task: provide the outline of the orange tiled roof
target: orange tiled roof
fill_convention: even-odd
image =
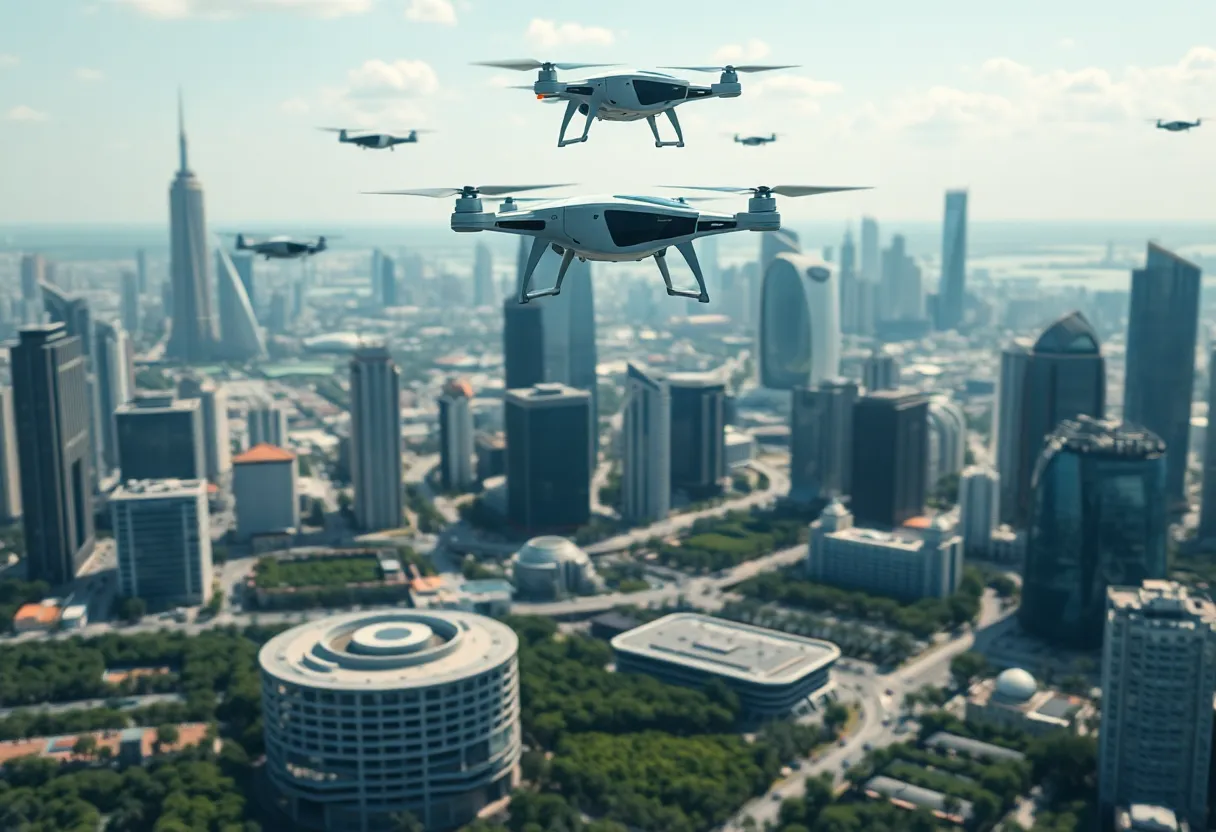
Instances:
[[[58,620],[60,613],[59,607],[55,606],[46,606],[39,604],[27,604],[18,609],[14,619],[16,621],[36,620],[41,623],[48,624],[53,623]]]
[[[233,464],[246,464],[276,462],[288,462],[296,460],[296,455],[289,451],[269,443],[261,443],[240,454],[233,459]]]

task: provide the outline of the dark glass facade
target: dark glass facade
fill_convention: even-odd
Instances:
[[[119,461],[123,480],[167,479],[205,479],[207,474],[201,410],[196,400],[188,400],[163,407],[141,407],[137,404],[122,407],[115,416],[119,450]]]
[[[1114,585],[1139,585],[1143,580],[1167,577],[1166,455],[1164,442],[1147,430],[1083,417],[1076,421],[1066,421],[1052,434],[1033,474],[1034,500],[1026,547],[1020,622],[1027,632],[1062,646],[1089,650],[1101,644],[1105,617],[1107,587]]]
[[[507,389],[517,389],[526,388],[545,381],[544,331],[543,310],[539,303],[519,304],[516,298],[509,298],[504,301],[504,358],[505,384]]]
[[[726,475],[725,460],[725,386],[721,381],[673,374],[669,379],[671,403],[671,459],[670,472],[672,489],[683,491],[690,499],[700,499],[720,492],[722,481]]]
[[[509,390],[505,396],[506,464],[508,520],[515,527],[530,533],[576,528],[590,520],[591,455],[589,451],[591,436],[590,398],[588,394],[559,384],[542,384],[526,390]]]
[[[858,400],[853,411],[851,498],[850,508],[858,526],[882,529],[894,528],[923,513],[927,494],[928,438],[928,398],[921,393],[903,389],[877,391]]]

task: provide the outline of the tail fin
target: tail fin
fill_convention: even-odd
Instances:
[[[347,130],[343,129],[339,131],[339,142],[348,142],[348,135]]]
[[[243,234],[238,234],[236,241],[236,250],[245,250],[249,248],[248,242]]]
[[[773,133],[770,136],[769,141],[772,142],[776,140],[776,135],[777,134]]]
[[[317,242],[316,247],[316,251],[318,252],[326,250],[327,246],[326,239],[324,236],[319,236]]]

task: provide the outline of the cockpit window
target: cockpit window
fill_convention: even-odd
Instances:
[[[676,216],[646,212],[610,209],[604,211],[605,218],[613,243],[621,248],[664,240],[672,239],[696,233],[697,228],[697,216]]]
[[[684,100],[686,95],[687,87],[681,85],[655,81],[635,79],[633,85],[639,104],[643,106],[652,106],[663,102]]]

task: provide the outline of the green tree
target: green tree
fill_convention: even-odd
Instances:
[[[988,669],[987,659],[980,653],[973,651],[969,651],[952,658],[950,666],[950,672],[957,688],[966,688],[976,678],[984,674]]]
[[[322,501],[318,499],[313,499],[310,506],[310,510],[306,521],[308,525],[316,527],[323,527],[325,524],[325,515]]]
[[[147,611],[147,607],[146,603],[143,599],[136,597],[129,597],[121,599],[118,603],[118,613],[121,618],[129,623],[136,623],[143,618]]]
[[[392,817],[392,832],[427,832],[422,823],[410,812],[395,813]]]
[[[849,719],[849,711],[847,707],[838,702],[831,702],[824,711],[823,722],[825,727],[834,735],[838,733],[840,729],[846,725]]]
[[[92,758],[96,752],[98,744],[96,738],[91,734],[83,734],[77,738],[73,748],[73,752],[80,757],[88,758]]]
[[[176,744],[180,739],[180,733],[177,726],[170,724],[163,724],[156,729],[155,746],[158,752],[162,752],[168,748]]]

